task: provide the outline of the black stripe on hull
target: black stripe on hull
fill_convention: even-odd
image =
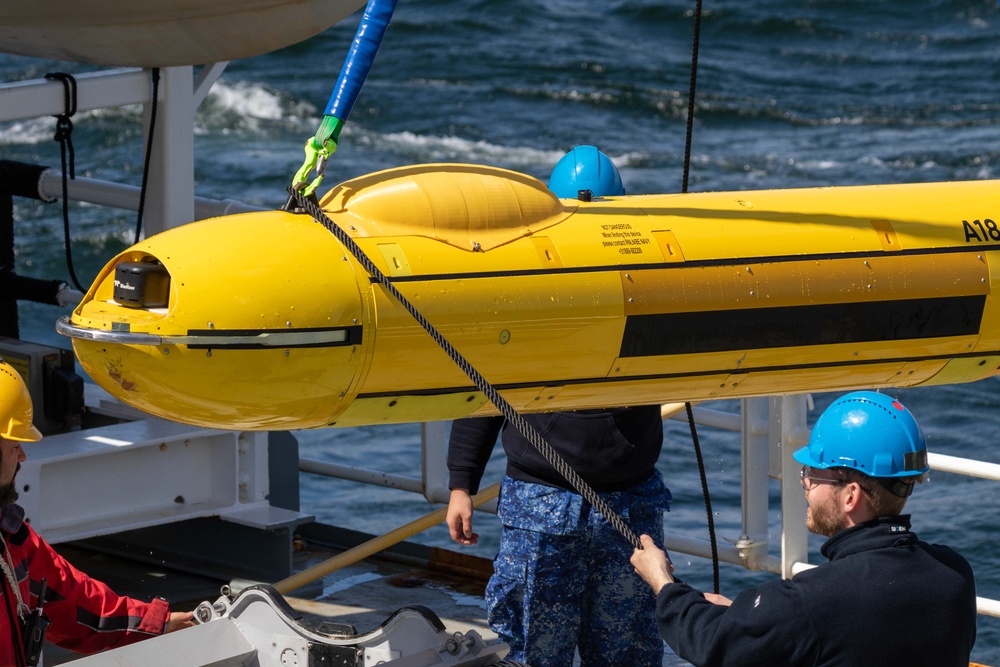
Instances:
[[[431,274],[421,274],[388,277],[390,281],[395,284],[460,280],[469,280],[556,275],[655,270],[674,270],[707,267],[745,266],[759,264],[779,264],[793,262],[820,262],[831,259],[866,259],[887,257],[885,252],[864,250],[856,251],[786,255],[765,255],[739,258],[727,257],[707,259],[686,260],[682,262],[661,262],[628,264],[551,267],[532,269],[521,269]],[[928,257],[970,253],[979,253],[1000,250],[1000,244],[982,244],[900,250],[891,254],[895,257]],[[378,278],[368,277],[372,284],[378,284]]]
[[[979,334],[986,298],[983,294],[961,297],[847,303],[769,308],[633,315],[627,317],[620,353],[620,357],[642,357],[821,345],[912,340]]]

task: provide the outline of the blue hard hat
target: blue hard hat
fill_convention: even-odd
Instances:
[[[577,198],[579,191],[588,190],[595,196],[617,196],[625,193],[619,172],[609,157],[594,146],[582,145],[574,148],[561,158],[554,167],[548,183],[548,188],[560,198]]]
[[[834,401],[821,415],[812,429],[808,445],[793,454],[793,458],[800,463],[819,469],[838,467],[852,468],[872,477],[885,478],[919,476],[929,471],[925,438],[913,415],[897,400],[879,393],[868,391],[848,393]]]

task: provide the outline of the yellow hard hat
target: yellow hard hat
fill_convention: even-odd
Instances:
[[[8,364],[0,359],[0,437],[10,440],[25,442],[32,442],[39,441],[42,437],[40,431],[32,425],[32,419],[33,411],[31,397],[20,375]]]

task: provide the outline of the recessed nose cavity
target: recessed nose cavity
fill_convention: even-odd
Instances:
[[[165,267],[155,259],[150,261],[122,262],[116,265],[114,282],[113,299],[117,304],[132,308],[165,308],[168,303],[170,277]]]

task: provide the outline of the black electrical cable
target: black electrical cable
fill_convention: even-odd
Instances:
[[[158,88],[160,76],[160,68],[154,68],[150,70],[152,83],[150,117],[144,161],[136,227],[134,241],[137,245],[141,238],[144,208],[151,160],[158,102]]]
[[[687,194],[688,190],[695,104],[698,58],[700,47],[700,33],[702,9],[702,0],[696,0],[695,18],[691,64],[688,109],[686,124],[686,136],[682,183],[682,192]],[[713,564],[714,592],[718,594],[720,590],[720,583],[718,549],[712,506],[703,459],[691,404],[689,402],[685,404],[700,476],[705,501]]]
[[[693,132],[693,122],[695,111],[695,100],[699,49],[700,51],[700,34],[702,7],[702,0],[696,0],[691,67],[690,74],[688,109],[686,123],[686,135],[682,187],[681,191],[685,194],[688,190],[691,151]]]
[[[697,461],[704,499],[705,503],[712,555],[714,591],[717,595],[720,591],[720,579],[718,550],[712,506],[705,468],[693,413],[691,402],[686,402],[685,406]]]

